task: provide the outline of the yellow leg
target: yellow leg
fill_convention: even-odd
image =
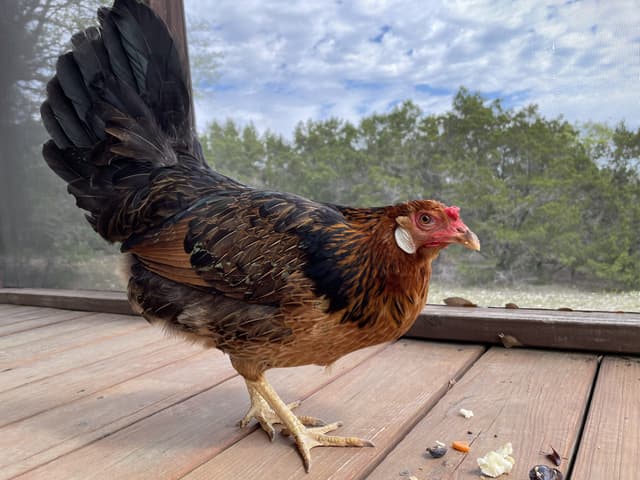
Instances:
[[[309,472],[311,460],[310,455],[310,450],[315,447],[320,446],[352,446],[357,447],[374,446],[371,441],[353,437],[328,436],[326,433],[340,427],[341,423],[337,422],[331,424],[313,428],[307,428],[300,419],[293,414],[291,410],[280,398],[263,376],[256,381],[252,381],[246,380],[249,390],[254,389],[273,410],[273,411],[285,426],[288,431],[295,439],[299,452],[302,457],[306,472]]]
[[[269,437],[272,442],[275,437],[275,431],[272,425],[282,423],[282,422],[262,396],[249,381],[245,380],[250,397],[251,405],[248,412],[237,424],[242,428],[246,427],[253,418],[255,418]],[[323,426],[326,424],[322,420],[308,416],[297,417],[302,424],[309,426]],[[301,403],[297,401],[285,406],[290,410],[297,408]]]

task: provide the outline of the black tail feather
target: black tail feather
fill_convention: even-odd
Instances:
[[[98,10],[98,17],[103,33],[102,39],[104,47],[108,53],[109,63],[114,76],[132,88],[136,89],[136,82],[135,82],[128,58],[121,43],[118,30],[109,9],[103,7]]]
[[[59,122],[56,120],[55,115],[48,100],[41,105],[41,115],[43,123],[53,140],[52,141],[60,148],[65,149],[73,146],[71,142],[62,128]],[[47,145],[45,144],[45,150]],[[47,158],[45,154],[45,159]]]
[[[146,102],[152,110],[161,128],[175,136],[182,136],[188,133],[179,128],[187,121],[190,106],[188,92],[178,52],[173,41],[164,25],[158,23],[158,19],[150,9],[140,3],[121,0],[116,0],[110,14],[119,32],[123,49],[126,55],[139,91],[144,97]],[[149,35],[141,36],[140,31],[146,31]]]
[[[150,8],[136,0],[115,0],[113,7],[100,9],[98,13],[99,27],[91,27],[72,37],[73,50],[57,59],[56,75],[47,85],[47,99],[40,108],[43,122],[52,139],[43,146],[43,154],[47,163],[68,185],[69,192],[75,196],[79,207],[88,211],[87,219],[102,236],[111,241],[120,241],[143,226],[128,224],[139,218],[147,218],[143,210],[150,183],[158,169],[182,163],[191,168],[202,168],[206,165],[191,122],[190,111],[191,103],[182,64],[176,47],[165,25]],[[124,209],[136,210],[135,216]]]
[[[89,148],[95,144],[87,130],[85,125],[78,116],[71,102],[67,97],[61,86],[57,76],[48,82],[47,87],[47,99],[54,118],[62,129],[73,146]]]

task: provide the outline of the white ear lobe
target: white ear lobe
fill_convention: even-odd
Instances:
[[[408,254],[414,254],[417,249],[411,235],[409,231],[399,225],[395,230],[395,239],[396,243],[401,250]]]

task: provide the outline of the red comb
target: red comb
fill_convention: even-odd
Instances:
[[[460,209],[459,207],[455,206],[445,207],[445,212],[451,220],[456,221],[460,219],[459,213]]]

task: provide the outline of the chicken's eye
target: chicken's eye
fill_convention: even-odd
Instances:
[[[431,223],[432,220],[430,216],[426,214],[421,214],[420,217],[420,223],[421,223],[425,225]]]

